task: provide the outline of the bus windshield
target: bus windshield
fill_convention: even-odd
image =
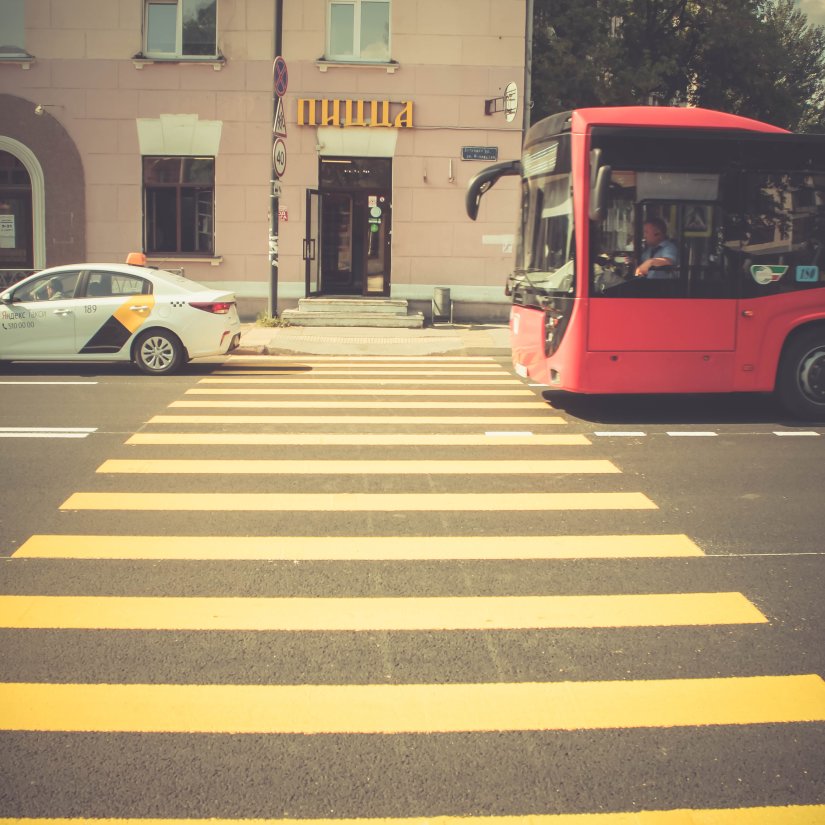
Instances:
[[[523,169],[520,225],[515,270],[509,281],[509,290],[520,304],[542,304],[542,296],[564,295],[571,296],[574,292],[574,227],[572,189],[569,168],[569,143],[565,140],[553,140],[528,149],[522,160]]]

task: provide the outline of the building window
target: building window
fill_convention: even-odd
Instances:
[[[329,0],[327,59],[332,60],[374,62],[387,62],[390,58],[389,26],[390,18],[390,0]]]
[[[200,57],[216,57],[218,53],[217,48],[217,0],[145,0],[145,34],[144,55],[148,57],[173,58]]]
[[[212,256],[214,252],[214,157],[143,157],[145,252],[150,255],[179,255]]]
[[[25,17],[24,0],[0,0],[0,59],[12,59],[29,58],[30,56],[25,49]]]

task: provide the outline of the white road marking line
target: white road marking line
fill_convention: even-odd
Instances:
[[[97,427],[0,427],[0,432],[77,432],[88,433],[97,431]]]
[[[88,433],[35,433],[31,432],[13,433],[0,432],[0,438],[54,438],[81,439],[88,437]]]
[[[774,431],[774,435],[782,437],[817,437],[821,435],[820,433],[813,431]]]
[[[0,384],[5,385],[44,385],[48,386],[69,385],[90,385],[96,385],[100,382],[94,381],[0,381]]]
[[[646,436],[646,433],[641,431],[596,431],[592,435],[602,437],[642,437]]]
[[[0,427],[0,438],[85,438],[91,433],[96,432],[98,428],[21,427]]]
[[[707,431],[667,431],[667,436],[678,437],[715,437],[719,434],[715,432]]]

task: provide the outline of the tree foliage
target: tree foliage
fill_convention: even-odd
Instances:
[[[812,25],[792,0],[535,0],[532,89],[534,121],[551,113],[584,106],[644,104],[689,105],[713,108],[760,119],[791,129],[825,131],[825,27]]]

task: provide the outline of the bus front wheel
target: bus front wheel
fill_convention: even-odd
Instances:
[[[782,406],[793,414],[805,419],[825,420],[825,329],[820,328],[807,331],[800,334],[788,344],[781,358],[777,380],[777,393]]]

